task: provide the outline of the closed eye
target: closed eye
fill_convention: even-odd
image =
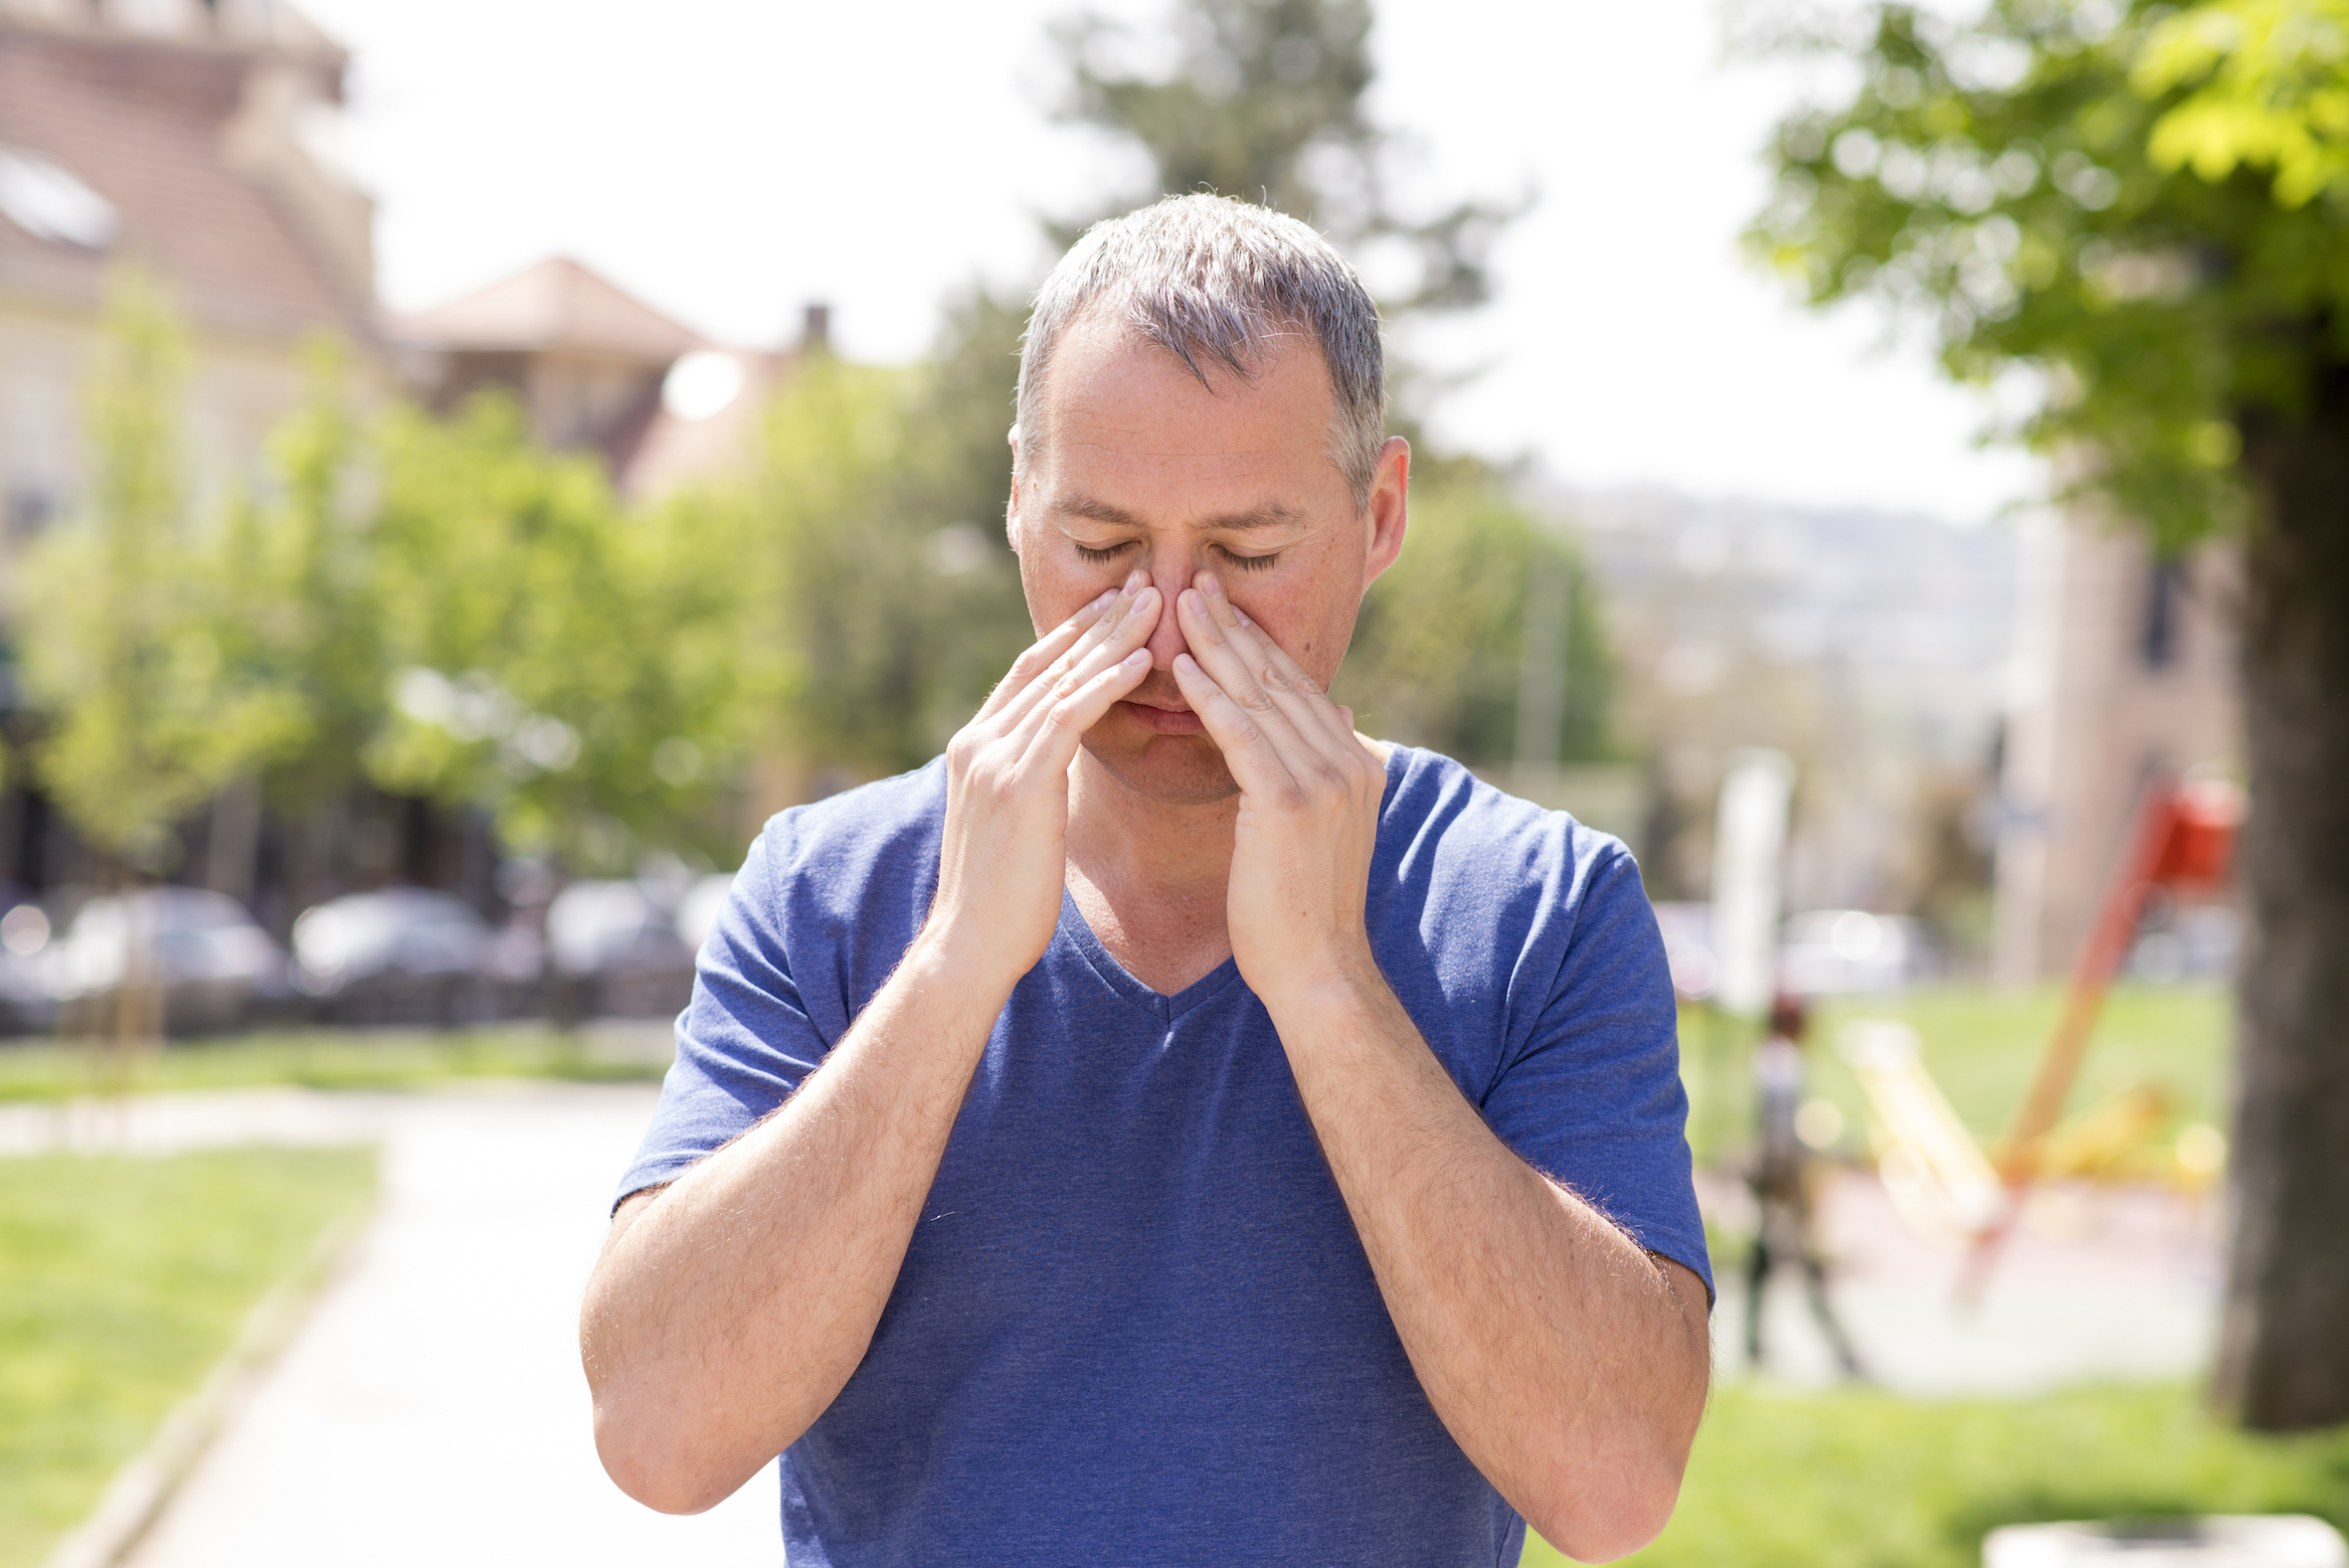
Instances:
[[[1135,547],[1134,542],[1129,541],[1098,549],[1078,544],[1075,548],[1081,559],[1093,563],[1106,563],[1114,561]]]
[[[1258,573],[1271,570],[1279,561],[1281,553],[1275,552],[1252,556],[1239,554],[1217,545],[1214,549],[1224,562],[1236,570],[1246,573]]]

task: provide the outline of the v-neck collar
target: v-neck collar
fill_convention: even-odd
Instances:
[[[1064,888],[1059,927],[1103,983],[1123,999],[1164,1023],[1169,1023],[1207,1000],[1240,979],[1235,958],[1228,957],[1201,978],[1171,995],[1156,991],[1126,970],[1100,941],[1069,892]]]
[[[1205,975],[1174,994],[1161,993],[1132,975],[1103,945],[1065,886],[1058,927],[1100,980],[1125,1001],[1167,1024],[1217,995],[1240,978],[1235,957],[1227,957]],[[1407,747],[1393,746],[1386,761],[1386,778],[1380,811],[1381,828],[1409,766]]]

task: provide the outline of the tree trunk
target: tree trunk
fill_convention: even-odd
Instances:
[[[2252,808],[2238,852],[2250,927],[2239,982],[2239,1080],[2230,1189],[2232,1248],[2215,1397],[2249,1428],[2281,1432],[2349,1421],[2349,376],[2335,373],[2303,420],[2245,420],[2244,463],[2260,509],[2248,546],[2243,668]]]

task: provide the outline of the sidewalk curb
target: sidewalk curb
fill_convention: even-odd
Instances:
[[[198,1391],[170,1414],[152,1444],[114,1476],[90,1518],[60,1541],[43,1568],[115,1568],[134,1550],[163,1513],[212,1442],[242,1413],[329,1290],[352,1271],[373,1228],[380,1194],[372,1194],[327,1226],[302,1264],[252,1308],[233,1346]]]

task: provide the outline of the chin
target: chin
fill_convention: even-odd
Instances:
[[[1168,736],[1143,731],[1139,725],[1126,724],[1115,737],[1100,735],[1101,726],[1084,739],[1084,750],[1103,771],[1123,786],[1144,797],[1163,804],[1205,804],[1230,798],[1240,792],[1214,743],[1203,735]]]

